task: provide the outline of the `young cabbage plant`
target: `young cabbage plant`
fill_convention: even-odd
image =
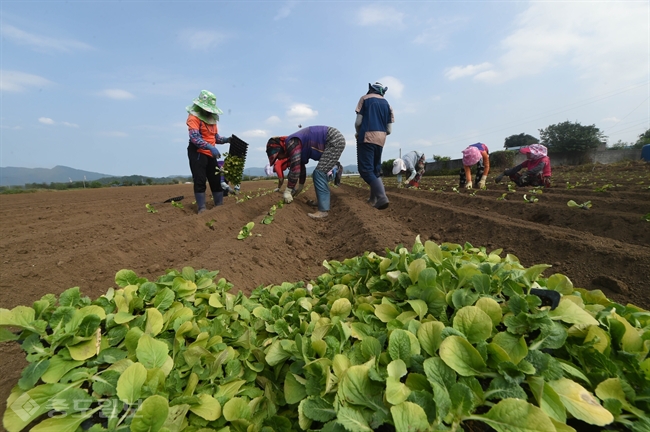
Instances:
[[[587,201],[581,204],[576,203],[574,200],[570,200],[567,202],[567,206],[577,208],[581,208],[587,210],[591,208],[592,206],[591,201]]]
[[[181,202],[177,202],[172,200],[171,203],[172,206],[177,208],[182,209],[184,208],[183,204]]]
[[[152,213],[156,213],[158,212],[152,205],[148,204],[146,204],[147,212]]]
[[[538,201],[540,200],[538,198],[534,196],[530,196],[530,198],[529,199],[525,193],[523,196],[523,198],[524,200],[530,203],[534,203]]]
[[[240,231],[237,237],[237,239],[241,240],[246,238],[252,235],[252,230],[254,226],[254,222],[250,222],[244,226]]]

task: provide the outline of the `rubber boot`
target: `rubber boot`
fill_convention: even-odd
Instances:
[[[197,214],[199,214],[205,211],[206,211],[206,199],[205,192],[203,193],[195,193],[195,197],[197,205],[198,211],[197,209]]]
[[[223,205],[223,202],[224,192],[216,192],[218,193],[213,193],[213,199],[215,207]]]
[[[384,186],[381,178],[376,178],[370,183],[371,193],[376,199],[376,203],[375,201],[374,207],[380,210],[386,209],[389,205],[389,201],[386,195]]]

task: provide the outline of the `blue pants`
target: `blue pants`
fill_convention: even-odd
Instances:
[[[374,180],[378,178],[381,171],[381,158],[383,147],[375,144],[367,143],[357,143],[357,163],[360,176],[365,182],[369,184]]]
[[[327,176],[325,172],[315,169],[312,175],[318,204],[319,211],[326,212],[330,210],[330,193]]]

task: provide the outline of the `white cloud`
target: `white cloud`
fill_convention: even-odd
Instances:
[[[181,42],[193,50],[207,51],[216,47],[224,42],[228,38],[225,34],[214,31],[206,30],[184,30],[180,35]]]
[[[0,70],[0,91],[15,92],[21,92],[30,87],[39,87],[51,84],[49,80],[39,76],[16,71],[10,71]]]
[[[117,89],[107,89],[100,92],[99,93],[100,96],[109,97],[107,98],[119,100],[132,99],[136,96],[125,90]]]
[[[412,43],[432,46],[435,49],[440,50],[446,48],[449,44],[449,39],[452,34],[459,31],[464,28],[468,19],[461,17],[443,17],[430,20],[427,24],[427,28],[414,39]]]
[[[118,138],[123,138],[128,136],[129,135],[125,133],[120,131],[105,131],[100,133],[102,136]]]
[[[268,132],[264,130],[256,129],[254,130],[250,130],[242,132],[241,135],[244,138],[264,138],[268,136]]]
[[[378,81],[389,88],[386,94],[388,99],[393,97],[397,98],[401,98],[403,90],[404,90],[404,86],[400,80],[394,77],[390,76],[385,76],[376,81]]]
[[[402,26],[405,14],[391,7],[377,6],[367,6],[360,9],[357,14],[359,24],[364,26],[377,25]]]
[[[484,71],[492,67],[491,63],[486,62],[476,65],[456,66],[449,68],[445,71],[445,75],[449,80],[453,80],[464,77],[468,76],[472,76]]]
[[[57,125],[59,124],[68,127],[75,128],[79,128],[79,125],[72,123],[64,121],[62,122],[57,122],[50,118],[46,117],[40,117],[38,120],[40,123],[48,125]]]
[[[621,83],[647,79],[648,44],[647,39],[649,29],[647,20],[649,9],[648,2],[532,2],[528,9],[516,17],[515,30],[500,42],[502,54],[493,67],[473,74],[475,80],[492,83],[498,83],[524,76],[538,74],[570,65],[578,71],[583,79],[593,79],[597,77],[599,82],[610,81]]]
[[[27,45],[39,51],[48,52],[54,50],[63,52],[67,52],[92,49],[91,45],[71,39],[60,39],[42,36],[26,32],[10,25],[3,25],[0,30],[0,34],[5,38],[21,45]]]
[[[273,125],[281,123],[281,119],[277,116],[272,116],[268,118],[265,121],[266,124]]]
[[[292,10],[298,2],[296,1],[288,1],[282,6],[276,15],[273,19],[277,21],[287,17],[291,14]]]
[[[287,116],[294,120],[306,120],[314,118],[318,115],[318,111],[312,109],[309,105],[305,104],[293,104],[287,112]]]

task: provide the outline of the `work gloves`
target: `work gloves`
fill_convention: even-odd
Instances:
[[[284,191],[283,196],[284,202],[287,203],[287,204],[293,202],[292,189],[286,188]]]
[[[220,152],[217,150],[216,146],[209,146],[209,149],[212,154],[212,157],[216,158],[214,159],[219,159],[221,156]]]
[[[485,175],[483,175],[480,180],[479,183],[480,190],[481,189],[486,189],[486,184],[487,176]]]
[[[473,188],[472,184],[471,182],[467,182],[465,185],[465,189],[470,190]]]
[[[280,192],[280,188],[276,188],[272,191],[275,192]]]

